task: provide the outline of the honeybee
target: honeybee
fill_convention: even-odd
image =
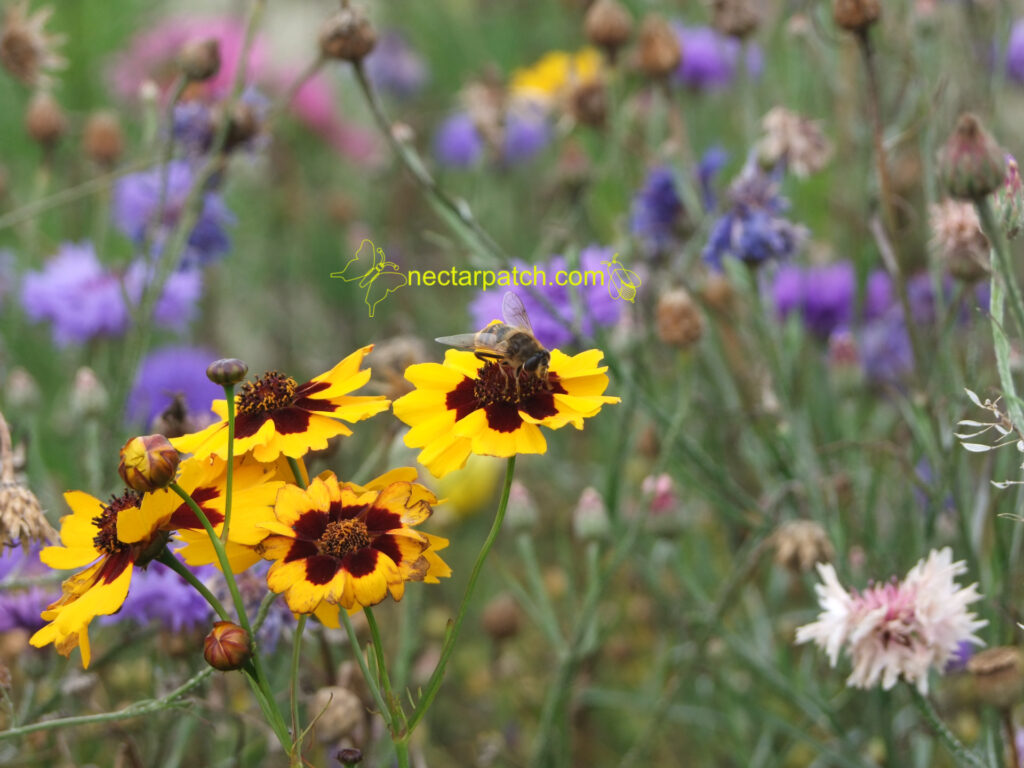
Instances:
[[[519,388],[519,373],[524,370],[546,383],[551,354],[535,337],[528,315],[521,299],[513,291],[505,292],[502,303],[503,322],[495,320],[478,332],[440,337],[435,341],[455,348],[471,351],[482,361],[499,361],[512,370],[515,378],[517,392]]]

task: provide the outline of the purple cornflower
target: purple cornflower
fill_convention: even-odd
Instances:
[[[644,186],[634,195],[630,213],[630,227],[632,234],[640,239],[647,254],[651,257],[665,253],[679,240],[686,217],[686,212],[678,190],[672,169],[666,166],[659,166],[650,170],[645,180]]]
[[[776,274],[772,287],[772,294],[776,309],[783,319],[793,312],[799,312],[805,326],[819,337],[826,339],[836,330],[847,328],[852,320],[856,291],[856,278],[853,265],[846,260],[834,264],[804,268],[796,265],[782,265]]]
[[[51,324],[54,342],[59,346],[86,342],[97,337],[112,337],[122,335],[130,323],[130,315],[124,300],[125,296],[136,302],[140,300],[146,275],[142,262],[134,261],[122,278],[101,266],[91,243],[85,242],[79,244],[65,243],[40,272],[28,272],[22,280],[21,301],[28,317],[35,321],[49,320]],[[201,290],[201,276],[195,271],[173,273],[165,284],[163,294],[156,304],[154,318],[158,325],[180,330],[186,326],[192,315]]]
[[[616,323],[621,315],[624,303],[613,298],[609,292],[610,270],[600,262],[612,262],[614,254],[612,249],[591,245],[580,253],[578,270],[584,273],[600,271],[604,272],[604,284],[572,287],[554,285],[557,273],[568,268],[566,258],[554,255],[546,264],[537,265],[537,272],[545,275],[548,285],[537,285],[533,288],[518,287],[513,289],[522,300],[531,321],[537,340],[550,348],[563,346],[572,341],[574,327],[584,336],[591,336],[596,326],[610,326]],[[501,305],[505,290],[492,290],[480,292],[470,305],[475,327],[482,328],[494,319],[501,319]],[[516,261],[513,265],[521,271],[531,271],[535,266]],[[574,307],[580,305],[582,314],[577,325]],[[531,292],[537,290],[547,301],[546,305]],[[578,296],[571,298],[570,291]]]
[[[38,561],[38,547],[28,554],[20,546],[11,548],[0,548],[0,633],[19,628],[34,633],[46,623],[40,616],[42,610],[61,595],[58,585],[49,590],[36,586],[25,589],[11,590],[5,584],[8,580],[29,578],[45,574],[48,570]]]
[[[891,279],[885,271],[878,269],[871,272],[867,278],[864,311],[865,319],[869,321],[881,318],[894,304]]]
[[[467,168],[475,165],[482,159],[484,152],[483,140],[469,113],[460,112],[452,115],[445,120],[440,127],[434,141],[434,155],[441,164],[456,168]]]
[[[126,415],[128,422],[149,424],[171,405],[177,395],[182,397],[188,414],[193,420],[207,418],[212,401],[223,395],[221,389],[206,377],[206,367],[217,357],[207,349],[184,346],[172,346],[155,350],[146,356],[140,366],[127,402]]]
[[[218,128],[214,109],[207,103],[198,99],[179,102],[174,108],[171,132],[176,144],[184,149],[186,154],[192,159],[207,153],[214,141]],[[234,128],[229,130],[224,148],[231,151],[246,150],[257,151],[266,144],[266,136],[260,130],[269,112],[270,102],[257,88],[250,86],[243,92],[238,109],[234,114],[244,115],[247,124],[245,129],[256,129],[244,140]],[[232,219],[228,213],[226,223],[230,223]]]
[[[411,98],[420,92],[428,80],[428,71],[425,61],[410,45],[403,35],[396,30],[386,30],[380,36],[376,45],[364,62],[368,78],[377,88],[401,99]]]
[[[899,385],[913,369],[913,354],[910,339],[902,313],[898,311],[891,311],[881,318],[868,323],[861,329],[859,351],[865,376],[871,382],[884,385]]]
[[[758,264],[771,259],[784,259],[793,255],[808,236],[804,227],[794,224],[782,215],[788,208],[788,201],[779,193],[777,173],[766,173],[756,162],[748,161],[747,165],[730,187],[728,194],[729,206],[714,225],[703,254],[705,260],[714,268],[721,268],[722,259],[729,255],[749,263]]]
[[[521,109],[511,110],[507,113],[503,141],[502,157],[506,164],[515,164],[528,160],[545,148],[550,142],[551,134],[546,115],[542,110],[527,106]]]
[[[1024,84],[1024,19],[1019,19],[1013,24],[1007,46],[1006,61],[1006,73],[1008,78],[1020,84]]]
[[[736,75],[742,47],[736,39],[721,34],[709,27],[687,27],[678,23],[673,23],[682,52],[681,61],[673,76],[676,82],[695,90],[711,90],[724,88],[731,84]],[[746,56],[746,68],[752,77],[759,76],[763,67],[761,48],[754,45],[748,49]]]
[[[703,205],[706,211],[714,210],[717,205],[717,196],[714,185],[716,177],[728,161],[729,157],[728,153],[720,146],[714,146],[706,151],[702,156],[698,164],[696,175]]]
[[[112,212],[115,225],[126,235],[137,243],[143,243],[150,229],[155,228],[153,234],[155,244],[159,247],[180,218],[194,178],[192,167],[184,160],[171,161],[166,169],[158,168],[125,176],[117,182],[113,193]],[[181,267],[203,264],[224,254],[230,249],[230,241],[226,229],[235,219],[217,193],[206,191],[201,210],[181,258]],[[167,181],[160,221],[163,176]]]

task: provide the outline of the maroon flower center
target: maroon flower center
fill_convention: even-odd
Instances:
[[[127,550],[131,546],[117,539],[117,518],[119,513],[127,509],[138,508],[141,502],[141,494],[133,490],[126,490],[121,496],[112,496],[109,504],[104,507],[100,515],[94,517],[91,521],[98,529],[93,541],[94,545],[98,551],[106,555],[112,555]]]
[[[341,559],[352,553],[370,546],[370,535],[366,523],[358,519],[345,519],[329,522],[317,543],[317,549],[319,554]]]
[[[253,382],[246,382],[241,388],[237,400],[239,416],[264,414],[289,406],[294,402],[296,390],[298,386],[296,381],[275,371],[263,375]]]
[[[547,377],[541,379],[533,372],[529,372],[524,369],[517,370],[502,362],[487,362],[479,371],[478,376],[474,383],[474,395],[480,407],[485,408],[490,405],[518,405],[532,400],[540,393],[549,394],[552,388]]]

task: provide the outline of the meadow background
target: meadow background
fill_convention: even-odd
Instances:
[[[1007,153],[1020,157],[1024,141],[1024,2],[888,2],[870,32],[890,199],[881,197],[870,88],[856,34],[835,25],[832,2],[759,2],[760,22],[741,43],[722,37],[681,50],[696,70],[654,78],[636,67],[637,26],[650,13],[687,28],[710,28],[715,13],[707,3],[627,0],[637,25],[616,66],[601,70],[603,121],[580,103],[574,74],[553,79],[541,113],[512,147],[504,131],[516,74],[552,52],[585,48],[585,0],[395,0],[367,4],[381,43],[366,65],[394,134],[442,189],[443,198],[419,185],[383,136],[347,62],[328,61],[316,75],[325,98],[318,125],[281,101],[288,83],[318,56],[318,30],[337,2],[179,2],[56,2],[46,30],[66,36],[51,86],[66,123],[50,145],[25,130],[34,89],[0,71],[0,408],[13,436],[12,467],[57,527],[67,488],[105,497],[118,489],[118,448],[185,392],[191,414],[218,394],[204,378],[206,361],[237,356],[255,373],[276,368],[304,381],[372,342],[370,391],[396,397],[406,391],[405,366],[443,357],[433,337],[477,330],[500,297],[457,288],[401,288],[368,317],[362,289],[332,278],[368,237],[403,269],[504,268],[511,262],[585,264],[615,255],[642,280],[634,303],[613,300],[604,289],[554,298],[566,321],[528,300],[541,342],[571,352],[601,348],[619,405],[607,406],[581,430],[550,431],[545,455],[519,457],[510,514],[484,571],[439,697],[411,743],[414,766],[936,766],[973,764],[952,754],[907,686],[847,688],[851,662],[794,642],[795,630],[818,616],[816,561],[833,561],[843,586],[860,589],[903,575],[932,550],[950,547],[983,597],[970,608],[989,623],[977,633],[988,647],[1019,645],[1022,621],[1020,490],[1020,455],[1014,445],[978,454],[960,447],[958,420],[994,420],[964,390],[995,401],[1007,394],[993,348],[1009,338],[1004,374],[1019,376],[1021,327],[989,317],[988,245],[973,222],[932,207],[946,199],[936,158],[963,111],[974,112]],[[227,244],[202,262],[166,324],[105,323],[89,280],[47,265],[71,243],[92,242],[102,269],[122,271],[141,247],[113,214],[122,180],[159,165],[166,148],[165,94],[175,63],[153,54],[172,19],[190,19],[190,34],[240,35],[255,6],[261,65],[254,68],[256,134],[230,153],[215,179]],[[0,559],[0,728],[105,712],[164,695],[199,671],[210,614],[182,585],[150,572],[125,610],[92,626],[93,664],[27,644],[61,579],[13,546]],[[238,674],[218,674],[170,706],[145,715],[0,736],[0,763],[10,766],[286,765]],[[410,585],[402,602],[386,601],[377,611],[397,690],[424,685],[498,503],[502,460],[473,456],[467,467],[440,480],[432,530],[452,540],[445,556],[455,574],[437,586]],[[367,765],[393,765],[393,752],[355,668],[346,633],[317,626],[305,634],[299,684],[307,723],[323,710],[304,753],[309,765],[337,765],[341,746],[358,746]],[[933,671],[928,698],[954,735],[990,767],[1013,765],[1024,661],[999,669],[1002,698],[990,696],[991,677],[965,670],[974,645],[965,644],[956,660]],[[357,480],[416,461],[399,421],[386,412],[306,462]],[[117,115],[124,147],[105,167],[82,141],[97,109]],[[286,695],[292,618],[279,610],[265,639],[272,679]],[[773,137],[790,148],[761,172],[779,186],[751,201],[730,193],[730,183],[764,158]],[[773,134],[761,119],[778,106],[816,122]],[[731,248],[713,247],[725,216],[738,234]],[[447,121],[467,114],[476,127],[445,134]],[[195,102],[213,106],[230,94],[196,90]],[[962,268],[965,250],[983,268],[967,283]],[[238,46],[223,45],[224,67],[234,70]],[[1008,251],[1019,274],[1020,241]]]

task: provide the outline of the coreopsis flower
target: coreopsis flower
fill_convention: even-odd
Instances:
[[[448,349],[443,363],[425,363],[408,367],[405,377],[415,385],[415,390],[394,402],[395,416],[412,427],[405,437],[406,446],[422,449],[417,459],[437,478],[465,465],[470,454],[510,457],[517,454],[546,453],[547,444],[540,427],[558,429],[570,423],[581,430],[585,419],[596,415],[605,403],[618,403],[620,398],[602,395],[608,385],[607,368],[600,365],[603,353],[595,348],[572,356],[553,348],[546,377],[522,370],[517,374],[503,362],[483,361],[470,352]]]
[[[531,66],[519,69],[512,73],[509,85],[509,92],[513,97],[536,101],[542,104],[551,106],[564,101],[573,86],[597,80],[602,76],[603,66],[600,53],[595,48],[584,48],[575,53],[560,51],[551,51],[543,56]]]
[[[774,107],[762,119],[763,132],[757,148],[759,159],[764,166],[771,168],[779,164],[799,177],[805,177],[822,169],[831,157],[832,148],[817,122],[782,107]]]
[[[273,520],[262,524],[268,535],[258,547],[264,559],[275,561],[267,573],[267,584],[274,593],[284,593],[289,608],[296,613],[314,614],[329,626],[338,626],[338,607],[350,612],[382,602],[389,592],[396,601],[402,598],[407,580],[434,583],[452,571],[436,553],[447,546],[447,540],[418,531],[417,526],[430,516],[437,499],[427,488],[414,482],[416,469],[404,468],[389,472],[364,486],[341,482],[331,473],[324,473],[304,489],[288,484],[278,494]]]
[[[120,609],[128,593],[135,564],[147,563],[163,546],[165,534],[158,530],[155,519],[141,520],[141,493],[127,489],[105,503],[81,491],[66,492],[64,497],[73,513],[61,519],[61,546],[45,547],[40,554],[40,560],[51,568],[63,570],[87,567],[63,582],[62,596],[43,611],[42,616],[48,623],[29,639],[35,648],[53,643],[62,655],[68,656],[74,648],[80,647],[83,667],[87,668],[92,658],[87,627],[95,617],[114,613]],[[132,536],[123,538],[117,530],[122,519],[131,520]]]
[[[964,561],[953,562],[951,549],[947,547],[929,554],[915,565],[901,582],[893,580],[871,586],[862,591],[848,591],[841,586],[831,564],[817,564],[823,583],[815,587],[823,610],[816,621],[797,629],[796,643],[813,642],[825,650],[833,667],[837,664],[840,653],[844,648],[854,664],[847,682],[850,687],[867,688],[880,684],[888,691],[901,679],[916,686],[921,693],[927,693],[929,669],[934,668],[941,672],[964,641],[983,644],[974,632],[988,624],[967,610],[967,606],[981,598],[975,584],[961,588],[954,579],[968,571]]]
[[[363,359],[372,349],[372,345],[362,348],[349,355],[330,370],[302,384],[280,372],[270,372],[241,386],[235,397],[236,410],[234,452],[237,457],[249,451],[258,462],[270,463],[282,455],[296,459],[309,451],[325,449],[331,437],[353,434],[345,423],[361,421],[387,409],[390,404],[384,396],[356,396],[348,394],[368,383],[371,373],[369,369],[359,369]],[[220,420],[202,431],[171,440],[177,449],[203,459],[212,455],[226,459],[228,447],[227,404],[225,400],[216,400],[211,407]]]
[[[55,52],[64,41],[66,36],[47,34],[45,27],[53,12],[52,7],[44,7],[30,14],[27,0],[17,0],[6,7],[0,33],[0,64],[14,77],[29,86],[46,86],[51,80],[50,71],[61,69],[67,62]]]

